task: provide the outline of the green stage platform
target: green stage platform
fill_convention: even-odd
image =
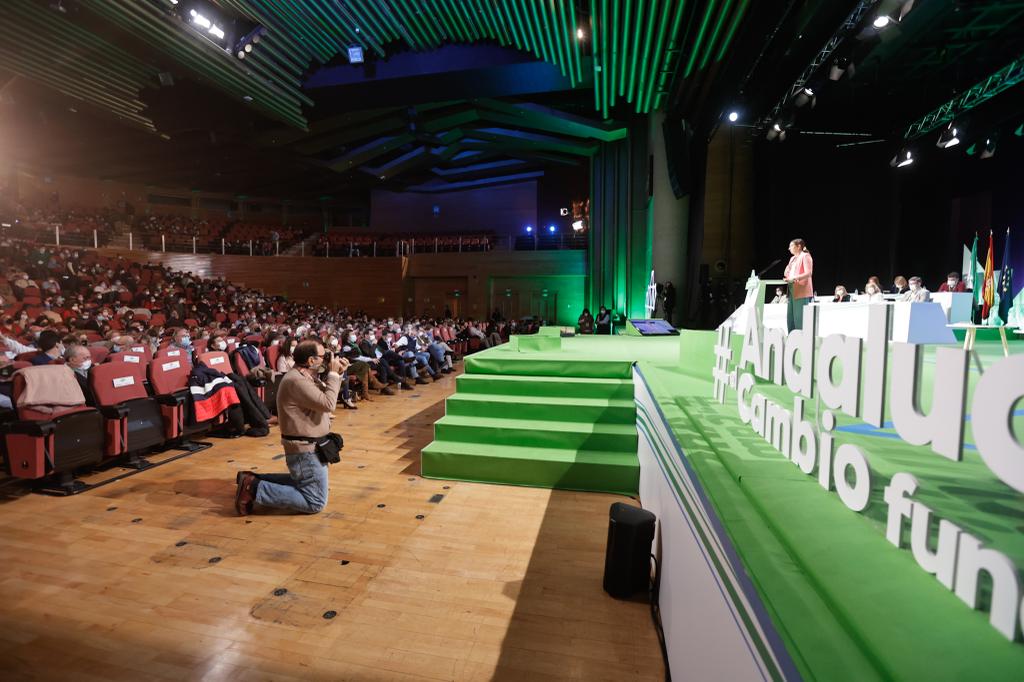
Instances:
[[[672,364],[678,357],[678,338],[595,337],[557,337],[558,330],[545,328],[539,337],[513,337],[513,342],[466,357],[464,374],[457,379],[457,392],[446,401],[446,415],[435,424],[435,440],[422,451],[422,472],[425,477],[637,495],[639,468],[637,457],[636,409],[633,398],[632,363],[641,358]]]
[[[989,625],[987,612],[970,610],[956,595],[919,567],[908,548],[898,550],[886,541],[886,510],[882,488],[896,472],[912,471],[921,484],[913,498],[928,505],[939,518],[948,519],[1008,556],[1018,566],[1024,565],[1024,506],[1021,495],[997,479],[975,453],[969,415],[965,433],[966,451],[963,462],[954,462],[900,440],[887,420],[881,429],[837,413],[836,442],[857,444],[868,456],[873,478],[869,507],[859,514],[848,509],[813,476],[806,475],[737,417],[736,391],[730,391],[724,404],[714,401],[710,368],[714,365],[715,332],[685,332],[681,342],[682,365],[639,361],[640,372],[711,502],[801,675],[807,680],[1024,680],[1024,643],[1008,641]],[[785,406],[794,398],[787,388],[757,380],[754,390]],[[976,349],[983,368],[1004,356],[999,341],[977,342]],[[930,395],[935,346],[925,350],[923,395]],[[968,407],[979,372],[977,361],[970,363]],[[1013,418],[1017,434],[1024,432],[1024,405],[1018,405]],[[741,337],[733,336],[734,359],[740,356]],[[809,401],[808,420],[818,417],[813,401]],[[1011,352],[1024,352],[1024,343],[1011,344]]]
[[[899,439],[889,421],[880,429],[837,413],[836,441],[859,445],[869,459],[873,480],[869,507],[859,514],[849,509],[738,419],[734,389],[722,405],[712,399],[715,332],[686,332],[675,338],[599,337],[561,338],[555,350],[547,340],[522,349],[511,343],[469,357],[431,444],[422,451],[422,471],[426,477],[631,494],[638,493],[637,429],[631,366],[636,362],[665,422],[684,454],[800,676],[808,680],[1024,680],[1024,643],[1008,641],[989,624],[987,611],[973,611],[917,564],[908,548],[897,549],[886,541],[883,489],[895,472],[913,472],[921,484],[914,498],[1007,556],[1017,566],[1024,565],[1024,499],[990,473],[974,449],[969,415],[965,435],[967,446],[962,463],[950,461]],[[1002,357],[1000,342],[979,340],[976,349],[982,368]],[[789,390],[757,380],[754,390],[783,405],[793,403]],[[923,395],[930,395],[935,347],[925,349]],[[1024,405],[1018,404],[1013,418],[1016,434],[1024,433]],[[979,373],[978,362],[972,361],[968,405]],[[739,357],[741,337],[733,336],[734,359]],[[1024,352],[1024,342],[1014,341],[1010,352]],[[813,399],[805,418],[818,417]]]

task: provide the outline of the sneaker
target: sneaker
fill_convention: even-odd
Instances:
[[[350,399],[348,400],[343,400],[342,403],[345,409],[349,409],[354,410],[358,409],[355,403]]]

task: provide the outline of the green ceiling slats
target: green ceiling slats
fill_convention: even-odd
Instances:
[[[564,76],[564,69],[558,45],[553,34],[551,17],[551,13],[544,6],[544,0],[536,0],[538,5],[537,10],[541,16],[545,40],[548,47],[549,58],[555,65],[560,67]]]
[[[453,21],[446,4],[437,0],[427,0],[427,3],[436,15],[441,26],[442,36],[449,41],[453,41],[459,39],[453,29]]]
[[[570,26],[568,22],[568,15],[565,7],[565,3],[558,3],[558,17],[557,22],[559,29],[557,32],[560,37],[563,48],[565,61],[566,70],[570,79],[570,86],[575,87],[577,80],[574,65],[573,52],[575,41],[575,29]]]
[[[360,14],[353,5],[352,0],[337,3],[339,8],[366,37],[367,42],[380,57],[386,56],[383,46],[389,39],[375,17],[368,13]]]
[[[582,57],[581,52],[582,48],[578,40],[573,43],[573,52],[576,71],[577,82],[582,82],[583,78]],[[578,25],[576,16],[575,1],[569,6],[570,14],[570,33],[575,37]]]
[[[371,27],[362,24],[349,9],[347,5],[341,2],[329,2],[327,6],[329,10],[341,19],[341,24],[354,42],[371,49],[380,57],[385,57],[386,53]]]
[[[531,41],[527,28],[527,24],[520,12],[519,0],[506,0],[510,5],[510,13],[514,16],[516,28],[517,43],[522,49],[536,53]]]
[[[641,112],[645,113],[650,111],[655,89],[660,85],[662,54],[663,45],[669,27],[671,4],[668,0],[663,0],[663,6],[661,15],[659,19],[658,37],[653,51],[651,71],[647,85],[645,95],[641,103]]]
[[[635,28],[633,32],[633,41],[631,55],[629,60],[630,64],[629,68],[630,72],[626,87],[626,100],[630,103],[634,103],[637,83],[637,70],[639,65],[639,61],[636,56],[640,50],[640,36],[645,13],[645,7],[648,5],[647,0],[637,0],[637,9],[635,17]]]
[[[609,85],[611,81],[609,74],[609,21],[608,10],[609,0],[601,0],[601,13],[600,18],[602,27],[601,36],[601,76],[603,99],[602,97],[601,113],[604,118],[609,118],[608,110],[613,98],[610,96]]]
[[[612,0],[611,19],[610,24],[611,30],[610,34],[609,49],[608,77],[609,87],[609,105],[614,107],[617,97],[616,76],[620,59],[618,34],[620,29],[620,13],[619,0]]]
[[[684,78],[689,77],[692,72],[705,35],[712,15],[715,7],[715,0],[707,0],[707,5],[695,40],[691,47],[686,66],[684,70]]]
[[[620,53],[622,57],[619,61],[618,86],[617,89],[618,95],[624,97],[626,93],[626,87],[628,67],[628,60],[624,59],[628,51],[632,14],[632,0],[625,0],[624,20],[624,25],[622,33],[622,40]]]
[[[125,0],[115,5],[99,0],[80,0],[80,4],[129,31],[140,33],[152,45],[171,55],[200,74],[205,76],[237,96],[250,95],[254,100],[254,105],[280,119],[304,129],[306,125],[298,103],[293,94],[246,76],[238,69],[237,60],[224,59],[228,56],[201,38],[183,41],[180,27],[167,21],[150,5],[130,0]]]
[[[638,112],[643,112],[650,72],[655,66],[650,64],[653,60],[651,54],[655,40],[654,36],[655,28],[655,22],[658,12],[658,2],[665,3],[670,0],[651,0],[649,4],[646,27],[644,32],[641,64],[635,104]]]
[[[702,72],[706,67],[713,53],[719,38],[721,35],[724,22],[728,16],[733,0],[725,0],[725,1],[719,13],[706,48],[698,67]]]
[[[377,33],[380,37],[382,43],[397,39],[398,35],[389,24],[386,18],[379,11],[372,0],[348,0],[351,4],[353,9],[362,17],[363,23],[369,22],[373,24]]]
[[[725,38],[715,58],[716,62],[721,60],[724,56],[726,51],[731,43],[740,22],[745,15],[750,0],[742,0],[734,14]]]
[[[601,80],[599,71],[601,63],[600,54],[600,32],[598,28],[598,0],[590,0],[590,13],[592,45],[593,56],[592,60],[594,71],[594,79],[593,77],[595,108],[600,111],[602,106]]]
[[[682,54],[681,49],[680,29],[684,13],[685,2],[677,2],[669,36],[670,39],[664,54],[664,65],[662,72],[666,74],[664,79],[667,79],[667,74],[672,67],[675,53]],[[659,90],[653,103],[653,108],[657,109],[661,106],[665,93],[661,85],[659,85]]]

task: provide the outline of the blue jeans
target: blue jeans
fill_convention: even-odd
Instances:
[[[328,497],[328,473],[327,466],[321,462],[315,452],[286,455],[286,462],[289,470],[288,474],[269,474],[261,475],[255,498],[256,504],[268,507],[286,509],[309,514],[320,512],[326,505]]]

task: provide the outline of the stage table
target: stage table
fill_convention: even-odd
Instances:
[[[974,294],[969,292],[939,292],[931,294],[932,301],[938,303],[946,314],[947,320],[950,324],[964,323],[970,323],[972,319],[973,304]]]
[[[886,305],[890,307],[890,340],[907,343],[956,344],[955,336],[947,324],[946,316],[939,304],[934,302],[922,303],[901,302],[891,303],[828,303],[810,303],[816,308],[818,316],[818,336],[823,338],[835,334],[861,338],[866,337],[869,306]]]

